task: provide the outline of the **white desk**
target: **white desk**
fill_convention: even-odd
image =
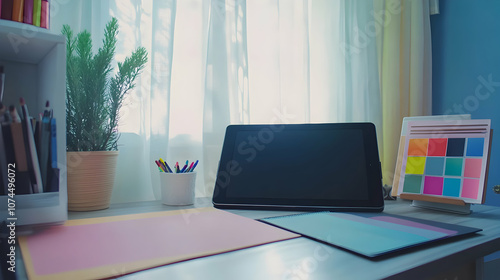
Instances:
[[[453,214],[411,207],[409,201],[386,201],[385,213],[395,214],[480,228],[484,229],[479,234],[442,243],[432,244],[383,259],[373,261],[333,247],[304,238],[299,238],[182,262],[151,269],[127,275],[120,278],[129,280],[148,279],[386,279],[423,279],[436,276],[440,279],[454,279],[453,275],[459,275],[461,279],[468,279],[467,274],[472,278],[480,277],[482,269],[476,270],[476,264],[482,265],[482,257],[500,249],[500,208],[491,206],[473,205],[473,214],[467,215]],[[178,209],[191,207],[170,207],[163,205],[159,201],[111,205],[110,209],[92,212],[70,212],[70,219],[86,218]],[[238,210],[229,210],[231,212],[252,218],[260,218],[288,214],[293,212]],[[206,207],[212,205],[208,199],[197,199],[195,207]]]

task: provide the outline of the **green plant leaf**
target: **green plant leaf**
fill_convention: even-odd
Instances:
[[[148,60],[148,54],[145,48],[139,47],[122,62],[118,62],[118,72],[112,77],[113,68],[112,64],[116,49],[118,31],[119,27],[116,18],[112,18],[105,27],[103,45],[93,54],[93,45],[90,33],[85,30],[75,35],[68,25],[64,25],[61,32],[66,38],[67,59],[66,74],[66,93],[67,151],[102,151],[117,150],[119,112],[123,104],[124,99],[129,91],[134,88],[136,79],[144,68]]]

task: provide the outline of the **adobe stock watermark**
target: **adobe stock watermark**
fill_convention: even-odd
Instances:
[[[259,152],[264,150],[267,145],[274,141],[275,134],[285,130],[285,123],[289,123],[297,116],[286,113],[286,108],[283,108],[283,112],[276,109],[273,110],[274,116],[271,120],[270,124],[257,131],[252,135],[248,136],[246,140],[238,143],[236,148],[239,155],[244,156],[244,160],[248,163],[253,161],[257,157]],[[214,192],[214,196],[216,196],[220,190],[226,188],[229,184],[231,176],[238,176],[243,170],[239,162],[235,160],[231,160],[219,168],[223,168],[217,173],[216,186]]]
[[[492,93],[495,93],[498,87],[500,87],[500,81],[493,81],[492,73],[491,75],[490,73],[486,79],[481,75],[476,78],[479,82],[474,89],[474,93],[469,95],[463,99],[462,103],[454,103],[451,108],[444,111],[444,115],[455,114],[466,114],[471,113],[479,109],[481,101],[485,101],[490,98]]]
[[[369,46],[383,30],[383,28],[388,26],[392,20],[394,16],[400,15],[403,9],[399,1],[390,1],[386,2],[387,9],[376,12],[373,9],[370,14],[373,15],[373,20],[370,21],[361,29],[356,26],[353,30],[353,38],[350,42],[342,41],[340,45],[341,50],[344,56],[347,57],[354,55],[360,54],[361,50]]]
[[[297,264],[290,268],[285,271],[282,277],[283,280],[301,280],[310,279],[310,275],[314,273],[318,268],[320,264],[325,262],[332,256],[334,252],[333,248],[329,246],[324,244],[318,243],[313,250],[312,255],[304,258]],[[333,242],[331,236],[327,236],[326,240],[329,242]]]

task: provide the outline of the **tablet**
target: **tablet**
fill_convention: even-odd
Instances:
[[[283,124],[261,125],[231,125],[227,127],[217,174],[213,198],[213,205],[218,208],[246,208],[307,211],[314,210],[343,211],[382,211],[384,207],[381,170],[378,151],[375,127],[372,123],[333,123],[331,124]]]

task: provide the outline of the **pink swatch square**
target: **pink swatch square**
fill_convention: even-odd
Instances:
[[[465,160],[465,164],[464,177],[478,178],[482,177],[481,176],[482,158],[468,158],[466,159]]]
[[[477,179],[472,179],[464,178],[463,183],[463,185],[461,197],[467,198],[476,199],[478,198],[479,184],[479,180]]]
[[[424,188],[423,193],[425,194],[438,195],[442,195],[443,191],[443,177],[440,177],[426,176],[424,182]]]

